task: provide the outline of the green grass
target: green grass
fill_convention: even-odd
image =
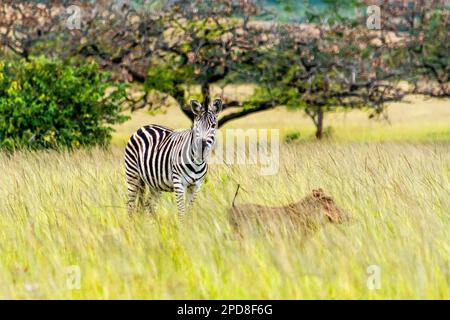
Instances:
[[[18,152],[10,156],[0,153],[0,213],[0,299],[73,298],[185,298],[326,299],[347,298],[351,299],[450,298],[450,143],[349,142],[331,143],[309,143],[282,145],[279,174],[272,176],[258,176],[258,167],[213,165],[191,214],[184,225],[177,224],[175,202],[172,194],[165,194],[159,203],[156,218],[143,214],[129,218],[124,207],[126,196],[121,147],[114,147],[110,150],[77,151],[73,153],[55,152]],[[269,235],[260,230],[240,240],[231,230],[227,218],[227,213],[238,182],[246,191],[240,191],[237,202],[252,202],[271,205],[286,203],[300,198],[314,188],[321,186],[334,196],[338,204],[350,211],[355,219],[348,225],[327,225],[304,242],[296,230],[275,230]],[[381,267],[381,289],[368,290],[366,269],[370,264]],[[67,288],[67,266],[77,265],[81,271],[80,290]]]

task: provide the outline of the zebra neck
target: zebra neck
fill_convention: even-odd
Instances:
[[[196,159],[195,155],[196,151],[196,147],[194,143],[194,131],[192,130],[190,130],[189,137],[189,142],[187,145],[187,147],[188,149],[186,154],[189,154],[189,159],[192,164],[197,167],[201,167],[205,165],[206,163],[206,161],[204,159],[200,160]]]

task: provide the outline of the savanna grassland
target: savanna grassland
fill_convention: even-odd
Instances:
[[[119,298],[234,299],[351,299],[450,298],[450,115],[448,101],[429,100],[395,105],[389,111],[391,123],[368,121],[365,113],[336,114],[326,117],[326,123],[333,126],[332,138],[318,143],[308,138],[312,133],[312,125],[299,113],[281,110],[263,113],[231,123],[227,128],[280,128],[283,135],[298,129],[301,139],[293,144],[281,143],[279,172],[272,176],[260,176],[258,166],[213,165],[195,204],[192,215],[181,226],[176,219],[176,207],[173,195],[165,194],[159,202],[156,217],[143,214],[129,217],[125,211],[126,191],[123,166],[123,144],[130,133],[144,123],[160,123],[182,128],[190,125],[175,109],[155,117],[139,112],[128,122],[118,128],[111,148],[62,152],[17,152],[13,154],[0,153],[0,298],[13,299],[63,298],[114,299]],[[331,193],[338,204],[352,214],[354,219],[348,224],[326,226],[305,240],[294,230],[274,230],[270,234],[255,230],[241,238],[232,232],[227,215],[238,183],[243,187],[235,201],[277,205],[297,200],[314,188],[321,187]],[[367,268],[372,265],[380,266],[380,289],[369,290]],[[78,266],[81,273],[79,289],[70,289],[70,266]]]

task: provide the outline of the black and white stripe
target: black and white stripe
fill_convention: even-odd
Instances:
[[[183,217],[186,210],[193,201],[203,181],[208,169],[207,160],[216,140],[217,120],[217,115],[221,108],[223,102],[217,98],[209,107],[205,108],[198,102],[192,99],[191,107],[195,117],[191,130],[175,131],[167,127],[156,125],[148,125],[141,128],[132,135],[125,149],[125,158],[126,178],[128,186],[128,201],[127,206],[130,213],[134,211],[137,199],[141,208],[144,204],[144,194],[147,186],[149,193],[149,208],[153,212],[155,203],[161,192],[175,192],[180,217]]]

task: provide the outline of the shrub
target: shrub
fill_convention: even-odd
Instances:
[[[286,134],[285,138],[285,142],[288,143],[292,143],[300,141],[301,137],[300,132],[296,131],[291,133]]]
[[[0,62],[0,149],[10,149],[26,147],[35,149],[46,148],[58,148],[62,147],[75,148],[83,146],[104,145],[109,142],[112,129],[109,125],[124,121],[128,118],[120,114],[120,102],[126,93],[123,85],[114,85],[108,81],[108,74],[100,72],[98,65],[91,63],[87,63],[77,66],[66,64],[62,61],[39,57],[5,63]]]

